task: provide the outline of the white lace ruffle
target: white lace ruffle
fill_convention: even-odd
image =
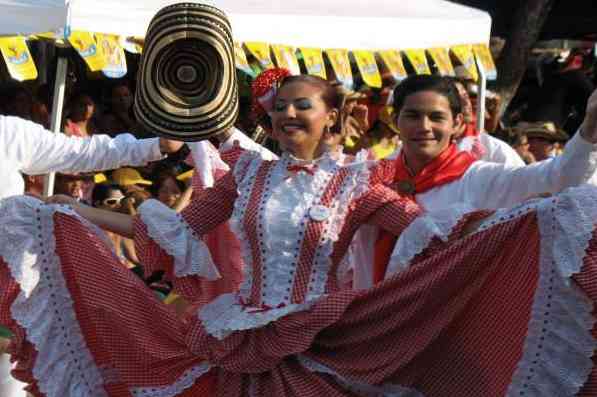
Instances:
[[[254,180],[255,181],[258,169],[263,160],[254,152],[245,152],[237,162],[234,171],[235,181],[237,186],[238,196],[235,201],[232,215],[229,221],[230,228],[240,243],[241,255],[244,261],[243,272],[243,281],[241,284],[240,291],[243,296],[247,296],[250,294],[253,280],[253,268],[252,253],[250,245],[244,226],[244,220],[245,214],[251,194]]]
[[[96,365],[86,344],[75,314],[74,305],[61,270],[59,259],[55,252],[55,245],[53,217],[56,212],[62,212],[72,216],[76,216],[72,211],[64,207],[50,206],[30,197],[11,197],[0,201],[0,254],[8,266],[14,280],[19,284],[21,291],[11,307],[11,313],[16,322],[25,329],[28,341],[32,343],[38,354],[32,371],[41,392],[48,397],[81,396],[107,397],[101,372]]]
[[[346,217],[352,203],[370,190],[370,168],[374,163],[368,161],[356,162],[356,161],[345,167],[349,172],[340,189],[340,193],[333,199],[332,215],[328,221],[325,233],[323,237],[325,242],[319,244],[316,254],[312,273],[309,286],[308,300],[312,300],[325,293],[325,289],[332,265],[331,257],[334,249],[334,245],[338,240],[345,223]],[[357,240],[354,237],[347,252],[338,267],[344,267],[350,269],[355,267],[354,263],[349,262],[356,259],[355,254],[351,253],[351,249],[359,249]],[[341,283],[344,280],[338,279]]]
[[[176,382],[171,385],[163,387],[154,387],[134,388],[130,390],[131,394],[135,397],[173,397],[180,394],[185,390],[193,386],[197,379],[211,370],[211,366],[207,363],[203,363],[187,370]]]
[[[452,232],[454,228],[462,219],[464,215],[472,211],[473,208],[465,204],[457,204],[444,209],[429,212],[415,219],[403,232],[399,237],[390,259],[387,270],[386,277],[393,275],[407,269],[415,256],[421,253],[424,249],[428,247],[434,237],[439,238],[445,242]]]
[[[515,372],[507,396],[554,396],[563,397],[577,395],[592,369],[592,357],[597,347],[591,333],[595,320],[592,315],[592,303],[569,277],[580,272],[589,242],[592,238],[597,216],[597,188],[590,186],[570,189],[552,198],[534,201],[531,205],[536,207],[541,236],[540,275],[538,287],[535,294],[530,323],[522,357]],[[509,214],[503,214],[503,219],[507,219]]]
[[[316,372],[331,375],[337,380],[340,385],[356,395],[363,397],[423,397],[425,396],[416,390],[393,384],[386,384],[375,386],[351,381],[341,376],[331,369],[303,355],[298,355],[299,363],[312,372]]]
[[[307,310],[312,306],[313,302],[309,302],[301,304],[292,304],[279,308],[275,308],[263,311],[262,308],[252,308],[241,305],[238,294],[228,293],[221,295],[213,301],[201,308],[198,313],[198,317],[201,321],[203,326],[208,333],[217,339],[221,340],[236,331],[247,330],[262,327],[280,318],[292,313]]]
[[[176,277],[197,276],[210,280],[218,280],[221,276],[211,257],[208,247],[184,220],[182,216],[160,202],[156,200],[148,200],[139,207],[139,214],[141,219],[146,226],[149,236],[174,259],[174,273]]]

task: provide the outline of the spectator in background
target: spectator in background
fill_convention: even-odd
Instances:
[[[49,90],[47,85],[42,85],[38,89],[32,105],[32,121],[43,126],[48,130],[51,126],[51,107],[50,102],[51,102]]]
[[[7,104],[6,111],[7,115],[16,116],[28,120],[32,120],[33,99],[32,95],[25,87],[21,86],[17,86],[9,97]]]
[[[122,204],[125,197],[122,191],[117,185],[106,183],[95,185],[92,195],[92,201],[93,207],[115,212],[123,212]],[[138,259],[135,254],[133,244],[125,244],[125,238],[112,232],[106,231],[109,238],[112,243],[115,254],[127,268],[132,268],[138,263]]]
[[[377,159],[382,159],[388,157],[398,150],[400,146],[399,132],[395,124],[395,117],[393,109],[391,106],[386,106],[380,111],[378,120],[362,139],[368,141],[367,145],[373,153],[374,157]]]
[[[135,132],[137,127],[136,120],[133,111],[134,95],[127,82],[116,84],[111,90],[110,103],[110,108],[111,112],[107,114],[103,118],[103,130],[112,135],[125,132]]]
[[[514,166],[524,166],[524,163],[518,154],[505,142],[488,134],[486,131],[477,131],[475,106],[465,82],[458,79],[452,80],[458,91],[464,122],[462,126],[455,137],[461,150],[466,150],[472,153],[477,159],[489,162],[498,163]]]
[[[155,178],[150,190],[154,197],[164,204],[178,212],[182,211],[189,203],[192,195],[192,188],[186,186],[184,182],[180,181],[174,171],[170,169],[166,169],[159,171]]]
[[[526,123],[522,122],[517,125],[517,129],[525,133],[528,139],[529,145],[529,150],[533,155],[537,161],[542,161],[554,157],[558,154],[557,149],[557,143],[567,141],[569,138],[568,134],[564,131],[560,129],[552,122],[548,122]]]
[[[90,203],[91,201],[91,194],[94,188],[93,177],[89,175],[79,174],[56,174],[55,187],[55,194],[64,194],[83,202]]]
[[[75,96],[69,105],[68,116],[65,124],[64,131],[67,135],[85,138],[92,136],[96,131],[95,119],[94,118],[96,107],[95,103],[91,97],[80,93],[79,95]]]
[[[527,135],[525,133],[521,133],[515,132],[512,141],[511,145],[527,165],[536,162],[534,155],[530,152],[529,148],[530,146]]]

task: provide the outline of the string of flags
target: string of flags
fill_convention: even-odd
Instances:
[[[358,78],[369,87],[382,88],[384,75],[388,75],[398,82],[407,77],[409,73],[428,74],[435,72],[441,75],[455,76],[455,65],[467,75],[463,76],[477,82],[478,76],[476,61],[482,64],[490,80],[497,79],[497,70],[487,44],[473,44],[423,49],[392,49],[376,51],[340,49],[307,48],[261,42],[235,43],[235,56],[237,69],[253,78],[263,70],[277,66],[287,68],[294,74],[306,73],[327,78],[329,73],[333,73],[335,78],[348,88],[353,88]],[[100,72],[110,78],[119,78],[127,75],[127,68],[125,51],[137,54],[142,53],[142,41],[111,35],[78,31],[72,31],[65,41],[76,50],[85,62],[91,72]],[[11,77],[18,81],[35,80],[38,74],[36,66],[28,47],[27,40],[52,39],[52,34],[42,34],[29,37],[0,37],[0,50]]]

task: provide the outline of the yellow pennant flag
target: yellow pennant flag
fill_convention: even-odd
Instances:
[[[451,47],[451,50],[453,53],[463,66],[467,73],[467,77],[474,81],[478,81],[478,71],[476,65],[474,53],[471,45],[460,45]]]
[[[400,52],[395,50],[385,50],[379,52],[381,58],[386,66],[393,77],[397,82],[401,81],[407,77],[408,75],[404,66],[402,58]]]
[[[102,73],[109,78],[123,78],[127,73],[127,68],[126,59],[123,47],[120,45],[118,36],[103,34],[95,34],[98,46],[103,49],[103,54],[106,60],[106,66],[102,69]]]
[[[128,37],[120,36],[119,39],[119,43],[122,48],[128,52],[134,54],[142,54],[143,46],[142,44],[145,39],[133,37]]]
[[[24,37],[4,37],[0,39],[0,48],[8,70],[12,78],[18,81],[33,80],[39,76],[34,62],[27,45]]]
[[[490,51],[486,44],[478,44],[473,46],[473,51],[476,57],[483,65],[488,79],[491,80],[495,80],[497,77],[497,69]]]
[[[254,77],[254,71],[250,66],[245,53],[242,47],[242,43],[236,42],[234,44],[234,51],[236,68],[237,68],[249,75]]]
[[[419,49],[410,49],[405,51],[408,59],[415,70],[416,74],[432,74],[428,64],[426,57],[425,50]]]
[[[299,65],[298,60],[296,56],[296,50],[293,46],[276,45],[272,45],[272,50],[278,67],[284,68],[290,71],[293,75],[297,75],[301,74]]]
[[[353,53],[359,70],[364,81],[368,86],[378,88],[382,88],[382,80],[380,72],[376,62],[374,53],[369,51],[361,50],[354,50]]]
[[[427,50],[437,67],[440,75],[445,76],[455,76],[454,68],[451,62],[449,53],[448,49],[444,48],[433,48]]]
[[[324,79],[328,79],[327,78],[325,67],[322,50],[317,48],[300,48],[303,58],[308,74],[318,76]]]
[[[249,51],[257,60],[263,69],[270,69],[274,67],[274,65],[270,55],[270,48],[268,44],[263,42],[245,42],[245,45]]]
[[[97,45],[95,38],[92,33],[79,31],[73,31],[68,38],[68,40],[86,63],[91,71],[94,72],[100,71],[106,67],[108,62],[103,53],[103,48]]]
[[[325,54],[327,54],[337,79],[347,88],[352,89],[354,84],[350,63],[348,56],[348,51],[344,49],[327,49]]]

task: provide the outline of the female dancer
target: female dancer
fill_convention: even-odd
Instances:
[[[276,96],[272,130],[285,152],[279,161],[264,161],[256,154],[238,152],[232,171],[194,200],[181,216],[153,200],[141,205],[139,217],[106,213],[59,198],[54,201],[68,202],[78,214],[111,231],[135,237],[142,262],[151,269],[165,268],[178,288],[190,292],[189,276],[219,277],[200,236],[228,219],[243,246],[245,277],[239,294],[224,294],[182,322],[137,280],[114,263],[113,256],[87,224],[67,208],[43,205],[27,197],[0,202],[3,221],[1,237],[13,243],[12,249],[1,249],[0,282],[0,321],[16,333],[12,350],[19,360],[18,375],[32,384],[34,394],[53,396],[188,396],[211,392],[217,395],[287,395],[314,396],[391,395],[404,396],[503,395],[539,385],[562,396],[577,394],[592,367],[591,306],[595,251],[591,218],[597,214],[593,190],[587,189],[536,203],[524,212],[504,213],[470,237],[463,237],[485,213],[465,214],[452,230],[446,230],[442,222],[383,185],[394,178],[391,162],[340,164],[326,151],[338,113],[335,92],[323,79],[302,76],[285,78]],[[339,291],[337,269],[356,227],[368,221],[398,235],[416,223],[419,232],[443,238],[433,240],[425,253],[414,241],[410,254],[417,256],[411,269],[367,291]],[[508,237],[537,236],[536,217],[552,217],[554,231],[584,221],[582,232],[572,238],[564,232],[556,242],[574,245],[581,235],[587,244],[570,246],[569,255],[544,263],[538,259],[539,243],[526,256]],[[523,334],[536,313],[531,299],[535,290],[547,294],[540,315],[552,316],[531,342],[564,334],[573,336],[559,341],[560,351],[553,342],[538,353]],[[520,377],[517,371],[529,353],[533,359],[520,370],[540,375],[540,379]],[[549,370],[571,360],[565,376]],[[555,243],[541,240],[541,250],[552,248]],[[572,287],[569,277],[579,276]]]

